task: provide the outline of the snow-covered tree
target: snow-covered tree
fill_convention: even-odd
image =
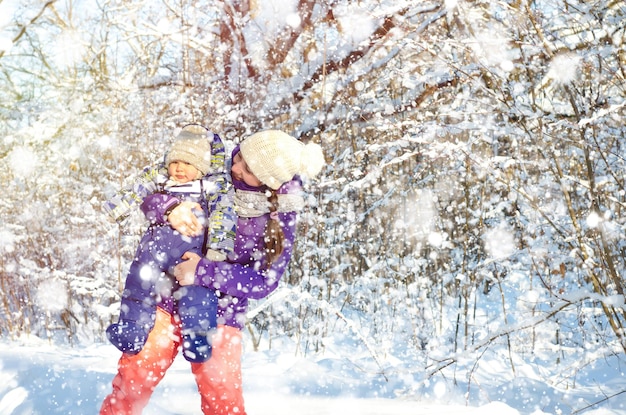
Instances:
[[[246,135],[263,128],[278,128],[324,147],[328,164],[319,180],[307,184],[310,206],[301,218],[301,231],[292,267],[279,295],[259,304],[248,328],[257,343],[284,333],[298,340],[303,352],[322,349],[330,333],[353,335],[384,372],[382,355],[393,354],[395,344],[412,344],[412,354],[399,360],[424,364],[411,370],[429,375],[455,362],[461,350],[477,359],[488,348],[504,351],[514,372],[516,359],[550,347],[560,349],[563,359],[579,359],[572,351],[598,346],[610,353],[626,349],[624,301],[624,148],[626,9],[620,0],[587,2],[539,1],[222,0],[38,2],[6,0],[0,3],[1,176],[8,189],[0,205],[3,228],[0,234],[2,303],[0,335],[16,336],[29,330],[38,335],[63,326],[62,336],[99,338],[111,315],[143,222],[138,214],[122,229],[109,222],[100,208],[101,202],[136,176],[143,166],[156,162],[181,125],[194,121],[207,125],[234,146]],[[91,332],[83,326],[97,321]],[[59,292],[52,299],[43,292]]]

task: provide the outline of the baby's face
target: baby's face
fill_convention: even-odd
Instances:
[[[181,161],[175,160],[169,164],[168,169],[168,174],[172,180],[174,180],[180,183],[186,183],[195,180],[199,178],[200,174],[199,170],[192,165],[188,163]]]

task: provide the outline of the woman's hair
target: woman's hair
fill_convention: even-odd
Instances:
[[[284,234],[277,215],[278,203],[278,196],[275,190],[272,189],[270,194],[268,197],[270,214],[270,218],[266,224],[264,237],[266,254],[267,254],[267,263],[266,268],[269,269],[273,263],[281,254],[284,248]]]

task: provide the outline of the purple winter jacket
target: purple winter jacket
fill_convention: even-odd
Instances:
[[[291,258],[296,228],[297,212],[280,212],[279,217],[285,237],[283,253],[275,260],[269,269],[265,270],[264,235],[265,224],[269,218],[269,214],[251,218],[240,217],[238,219],[233,251],[224,262],[214,262],[202,257],[196,270],[196,284],[214,289],[218,297],[218,323],[243,329],[245,322],[249,299],[259,299],[265,297],[275,290]],[[166,209],[176,201],[174,197],[156,193],[145,198],[141,206],[145,214],[157,223],[166,223],[164,216]],[[301,192],[301,182],[297,178],[282,185],[277,192],[281,194]],[[174,311],[174,303],[171,296],[164,296],[158,306],[171,313]],[[251,189],[244,184],[234,181],[235,188]],[[254,189],[262,193],[266,190],[266,186]]]

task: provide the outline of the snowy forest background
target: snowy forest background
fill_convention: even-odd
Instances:
[[[323,146],[328,164],[318,179],[307,183],[310,206],[301,217],[298,245],[288,274],[276,294],[253,305],[247,332],[254,348],[272,348],[274,342],[289,338],[297,355],[320,353],[337,343],[351,341],[365,353],[344,358],[384,379],[397,375],[424,379],[441,375],[469,385],[480,383],[473,375],[486,355],[496,356],[514,378],[520,365],[532,364],[550,386],[574,388],[579,370],[605,359],[625,365],[626,179],[626,4],[620,0],[576,1],[548,0],[469,1],[337,0],[0,0],[0,175],[4,189],[0,204],[0,339],[14,342],[27,335],[73,346],[105,342],[104,329],[117,315],[120,287],[144,226],[139,212],[123,227],[110,222],[100,204],[162,155],[182,124],[199,121],[221,135],[231,148],[244,137],[261,129],[275,128]],[[597,401],[624,399],[625,389],[602,396]]]

